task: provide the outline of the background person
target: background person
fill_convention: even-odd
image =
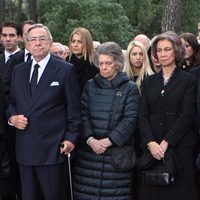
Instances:
[[[189,71],[193,68],[196,67],[200,67],[200,44],[199,46],[198,41],[195,35],[191,33],[184,33],[180,35],[181,41],[183,46],[185,50],[185,54],[184,59],[183,66],[182,66],[185,71]]]
[[[147,53],[150,47],[150,42],[151,42],[149,38],[145,35],[143,34],[138,34],[140,35],[136,35],[133,39],[133,41],[138,41],[142,43],[146,49]]]
[[[2,90],[4,93],[5,102],[4,103],[4,108],[2,104],[2,109],[4,109],[4,113],[5,115],[5,110],[7,106],[9,91],[11,75],[10,71],[11,66],[13,68],[13,64],[12,65],[10,64],[15,62],[15,61],[14,57],[20,53],[19,45],[18,44],[21,39],[21,29],[20,25],[14,22],[5,22],[1,30],[1,40],[4,47],[4,52],[0,56],[0,72],[1,80],[3,85]],[[4,178],[3,181],[2,188],[8,187],[10,188],[10,195],[4,196],[4,200],[9,199],[16,199],[16,197],[21,200],[20,183],[18,174],[18,170],[15,159],[15,132],[13,128],[6,125],[7,143],[9,152],[10,168],[12,172],[10,177],[9,178],[9,179]],[[10,79],[8,81],[4,78],[9,70]],[[10,186],[8,185],[9,181],[10,182]]]
[[[126,72],[130,79],[134,81],[139,86],[137,87],[141,90],[143,80],[148,76],[154,73],[153,72],[150,67],[149,60],[147,54],[147,52],[144,46],[141,42],[135,41],[131,41],[128,46],[125,58],[125,63],[124,70],[122,71]]]
[[[51,53],[52,53],[59,57],[60,59],[65,60],[65,50],[62,44],[57,42],[54,42],[51,48]]]
[[[20,41],[21,37],[21,32],[20,25],[16,23],[12,22],[5,22],[2,27],[1,32],[1,40],[4,47],[4,53],[0,55],[0,72],[2,75],[4,71],[6,66],[5,64],[11,57],[13,55],[20,50],[19,47],[18,42]]]
[[[95,76],[98,72],[98,71],[97,67],[93,64],[94,58],[94,53],[93,40],[91,35],[89,31],[83,27],[79,27],[79,28],[74,29],[70,36],[69,43],[70,53],[68,58],[67,56],[67,61],[71,63],[75,66],[79,81],[80,90],[82,95],[82,93],[85,85],[87,81]]]

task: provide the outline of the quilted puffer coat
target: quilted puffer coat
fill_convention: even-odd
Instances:
[[[125,73],[119,72],[113,80],[109,81],[100,75],[96,75],[93,79],[88,82],[82,96],[82,111],[83,133],[81,141],[78,148],[73,177],[73,181],[74,199],[87,200],[127,200],[131,199],[132,175],[132,171],[122,172],[117,171],[113,168],[111,160],[111,148],[114,146],[122,147],[132,142],[134,130],[136,126],[138,111],[138,89],[135,83],[131,82]],[[86,142],[89,137],[93,136],[96,139],[100,139],[108,137],[112,142],[112,146],[108,148],[104,154],[97,155]]]

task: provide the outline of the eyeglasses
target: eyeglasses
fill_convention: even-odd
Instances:
[[[38,41],[42,43],[47,43],[49,40],[47,37],[43,36],[39,37],[29,37],[28,40],[29,43],[36,43]]]
[[[99,64],[99,67],[101,67],[105,65],[107,67],[111,67],[112,66],[114,62],[112,61],[108,61],[106,62],[99,62],[98,66]]]

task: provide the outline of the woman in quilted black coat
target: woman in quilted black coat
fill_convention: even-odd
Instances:
[[[136,124],[138,112],[138,89],[135,83],[131,82],[126,74],[126,73],[120,71],[123,66],[123,56],[120,46],[113,42],[108,42],[103,44],[99,47],[97,56],[100,73],[88,82],[82,96],[82,112],[83,134],[78,150],[76,159],[73,179],[74,199],[89,200],[127,200],[131,199],[132,173],[132,169],[122,172],[113,167],[111,153],[113,147],[123,147],[133,142],[133,135]]]

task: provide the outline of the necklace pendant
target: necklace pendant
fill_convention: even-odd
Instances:
[[[165,90],[163,88],[161,91],[161,95],[164,96]]]

